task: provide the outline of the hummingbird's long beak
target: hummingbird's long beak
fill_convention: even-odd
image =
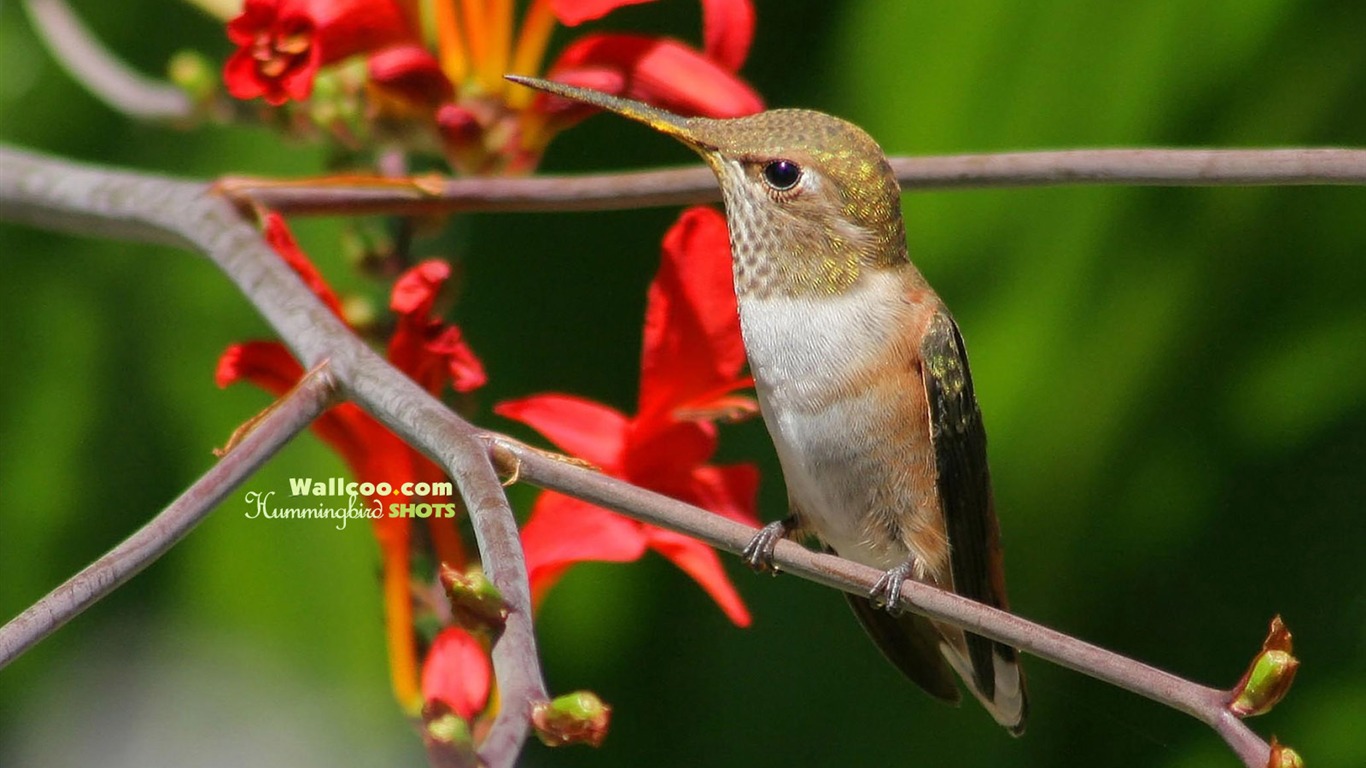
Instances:
[[[504,76],[507,80],[618,114],[645,124],[696,149],[710,148],[699,140],[688,119],[644,103],[611,95],[606,93],[536,78],[508,74]]]

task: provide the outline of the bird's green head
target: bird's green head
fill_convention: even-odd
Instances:
[[[900,189],[881,148],[864,130],[849,122],[817,111],[783,108],[733,119],[686,118],[649,105],[599,92],[544,80],[509,75],[509,80],[628,117],[673,137],[698,152],[717,175],[726,206],[739,295],[839,293],[853,285],[865,270],[906,263],[905,233],[900,210]]]

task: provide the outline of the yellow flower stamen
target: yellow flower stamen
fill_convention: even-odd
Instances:
[[[550,0],[533,0],[522,25],[513,58],[510,72],[514,74],[535,75],[539,73],[542,61],[557,20]],[[536,95],[532,89],[519,87],[508,90],[507,104],[515,109],[524,109]]]
[[[434,0],[434,16],[437,35],[440,64],[448,79],[459,88],[469,74],[469,61],[461,33],[459,20],[454,5],[457,0]]]
[[[513,0],[488,0],[487,15],[489,49],[484,74],[487,92],[493,95],[501,94],[507,88],[508,82],[502,78],[507,71],[512,45],[512,33],[514,10]]]
[[[486,0],[460,0],[464,27],[467,31],[468,52],[471,65],[470,77],[480,86],[481,92],[489,90],[487,70],[490,47]]]
[[[419,713],[423,704],[413,626],[413,616],[407,548],[385,547],[383,554],[383,593],[386,631],[391,680],[395,696],[401,707],[411,716]]]

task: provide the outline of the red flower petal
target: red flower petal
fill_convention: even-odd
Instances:
[[[575,26],[584,22],[599,18],[618,8],[630,5],[642,4],[653,0],[553,0],[552,4],[557,18],[567,26]]]
[[[451,103],[440,105],[435,114],[436,123],[444,145],[448,151],[460,151],[475,146],[482,136],[484,129],[479,117],[472,110]]]
[[[467,632],[459,627],[447,627],[437,635],[424,662],[421,676],[423,697],[426,701],[440,700],[467,721],[484,710],[487,704],[492,680],[491,661],[482,644]]]
[[[697,411],[706,407],[697,399],[702,396],[721,397],[738,385],[737,376],[745,360],[732,275],[730,248],[725,218],[710,207],[696,207],[686,210],[665,236],[660,270],[649,289],[645,322],[639,411],[642,419],[671,417],[682,405]]]
[[[690,503],[739,522],[757,526],[759,521],[756,510],[759,475],[756,467],[747,464],[720,467],[714,466],[697,466],[692,471],[690,493],[686,498]]]
[[[599,466],[609,472],[621,465],[628,421],[620,412],[603,405],[575,396],[555,394],[544,394],[500,403],[493,408],[495,414],[524,423],[538,431],[568,453]]]
[[[466,342],[459,328],[455,326],[446,326],[439,336],[428,343],[426,347],[429,352],[445,361],[446,373],[450,377],[452,387],[456,392],[463,393],[471,392],[487,383],[487,375],[480,361]]]
[[[586,36],[567,47],[550,71],[551,79],[569,78],[576,70],[612,68],[622,72],[626,83],[621,95],[654,104],[685,116],[738,117],[762,111],[764,105],[758,95],[732,72],[679,41],[640,36],[599,34]]]
[[[354,55],[378,50],[382,48],[406,42],[421,44],[414,25],[400,5],[392,0],[307,0],[309,14],[318,28],[319,44],[322,51],[321,64],[326,65]],[[282,0],[282,2],[298,2],[298,0]]]
[[[299,247],[282,216],[272,211],[266,215],[264,236],[267,242],[302,279],[307,287],[320,298],[337,317],[342,318],[342,310],[340,300],[323,278],[321,274]]]
[[[547,491],[538,498],[530,518],[522,529],[522,541],[533,595],[538,601],[571,564],[588,561],[609,562],[628,562],[640,558],[646,550],[646,540],[641,524],[578,499]]]
[[[676,498],[686,498],[691,484],[690,472],[712,456],[717,446],[716,429],[712,424],[697,422],[677,422],[669,420],[650,420],[639,418],[632,421],[628,429],[622,474],[625,478],[633,483]]]
[[[245,0],[242,11],[239,15],[229,21],[226,28],[227,36],[232,43],[239,46],[250,46],[262,30],[267,30],[276,20],[281,11],[279,0]]]
[[[657,551],[694,579],[717,603],[730,619],[738,626],[745,627],[752,623],[749,613],[726,573],[715,551],[704,543],[678,533],[650,526],[645,526],[649,540],[649,547]]]
[[[244,379],[277,396],[282,395],[294,386],[304,374],[304,369],[283,345],[277,342],[257,341],[230,345],[220,357],[215,376],[215,382],[221,388]]]
[[[406,271],[396,282],[391,294],[390,306],[399,316],[398,325],[388,347],[388,357],[393,364],[434,395],[439,394],[448,381],[457,392],[468,392],[486,384],[487,377],[482,364],[463,338],[461,331],[455,326],[446,324],[432,315],[439,293],[451,274],[450,265],[440,260],[427,260]]]
[[[704,49],[707,57],[733,72],[738,71],[745,61],[753,38],[755,26],[755,10],[750,0],[702,0],[703,9]]]
[[[454,97],[454,88],[442,69],[438,60],[423,46],[413,44],[392,47],[370,56],[367,61],[368,81],[384,90],[386,94],[395,96],[415,106],[433,109]]]
[[[431,314],[440,291],[451,274],[450,264],[440,260],[432,259],[424,261],[404,272],[396,281],[391,293],[390,308],[397,314],[418,316],[425,319]]]

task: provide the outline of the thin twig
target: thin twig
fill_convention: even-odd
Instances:
[[[1331,148],[1213,149],[1116,149],[1041,151],[890,158],[891,166],[903,186],[908,190],[1032,186],[1101,185],[1150,186],[1349,185],[1366,184],[1366,150]]]
[[[309,372],[292,391],[275,403],[229,452],[179,497],[135,533],[0,628],[0,664],[2,668],[161,557],[210,514],[225,497],[327,408],[336,384],[323,365]]]
[[[1215,729],[1249,768],[1265,768],[1271,748],[1227,710],[1230,692],[1204,686],[1016,616],[911,579],[903,584],[902,599],[905,608],[953,624],[1187,713]],[[516,468],[519,479],[618,511],[637,520],[686,534],[737,555],[755,535],[756,529],[702,509],[547,456],[498,435],[484,435],[494,460],[509,470]],[[867,595],[883,574],[874,568],[808,549],[785,539],[778,543],[773,560],[781,570],[848,593]]]
[[[190,117],[193,108],[189,99],[180,89],[136,72],[103,46],[63,0],[24,0],[23,4],[34,28],[57,60],[75,80],[113,109],[135,118],[146,120],[176,120]]]
[[[526,178],[423,178],[404,180],[374,177],[280,181],[234,177],[221,183],[227,194],[285,213],[300,215],[421,214],[463,212],[592,211],[695,204],[719,201],[719,190],[712,172],[701,167],[572,176],[541,176]],[[890,158],[890,162],[903,188],[909,191],[1030,186],[1096,185],[1213,186],[1264,185],[1366,185],[1366,150],[1303,148],[1254,150],[1106,149]]]

